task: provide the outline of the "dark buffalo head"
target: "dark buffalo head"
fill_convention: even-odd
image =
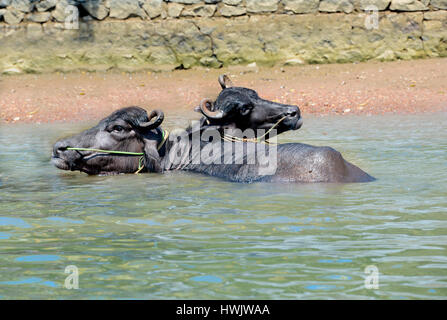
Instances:
[[[247,129],[261,129],[268,130],[275,126],[277,134],[290,130],[296,130],[300,128],[303,122],[301,117],[300,110],[297,106],[278,103],[260,98],[255,90],[242,87],[234,87],[227,75],[223,75],[218,78],[222,89],[215,102],[207,99],[202,101],[200,106],[195,109],[206,117],[210,124],[220,126],[226,129],[236,128],[243,131]]]
[[[78,170],[90,174],[101,174],[132,173],[138,170],[141,156],[135,156],[116,154],[111,154],[89,150],[71,150],[68,148],[75,148],[96,149],[112,151],[121,151],[139,153],[144,153],[143,161],[145,167],[144,171],[157,172],[161,171],[157,146],[162,140],[163,133],[159,127],[165,117],[161,111],[154,111],[148,116],[146,110],[138,107],[128,107],[116,111],[101,121],[94,127],[69,138],[57,141],[53,148],[52,163],[59,169],[74,171]]]

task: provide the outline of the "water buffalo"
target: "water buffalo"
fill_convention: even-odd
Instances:
[[[68,139],[59,140],[53,147],[52,163],[58,168],[64,170],[81,171],[91,175],[123,173],[133,173],[139,170],[140,160],[140,153],[144,160],[144,167],[141,172],[162,172],[161,159],[156,146],[161,142],[163,134],[159,127],[165,117],[162,112],[154,111],[148,116],[146,110],[136,107],[128,107],[116,111],[106,118],[100,121],[96,126]],[[135,154],[118,154],[103,152],[101,151],[115,151],[130,152]]]
[[[228,76],[222,74],[218,79],[222,89],[216,101],[207,100],[194,110],[202,113],[206,122],[230,131],[233,137],[243,138],[243,133],[247,128],[255,130],[260,129],[268,130],[275,126],[275,133],[279,134],[288,130],[296,130],[300,128],[303,122],[298,108],[268,101],[260,98],[254,90],[247,88],[234,86]],[[279,157],[278,167],[289,173],[290,180],[306,182],[368,182],[376,179],[356,166],[345,160],[339,152],[330,147],[319,147],[298,143],[289,143],[278,146]],[[271,134],[258,137],[254,140],[266,140],[272,136]],[[288,108],[287,118],[282,119],[284,108]]]

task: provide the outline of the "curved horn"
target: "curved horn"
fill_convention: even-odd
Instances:
[[[148,122],[145,122],[139,123],[140,128],[141,127],[149,130],[154,129],[160,126],[164,119],[164,114],[162,111],[158,110],[155,110],[150,113]],[[157,118],[153,121],[150,121],[155,117]]]
[[[216,120],[224,118],[225,114],[222,110],[219,110],[215,112],[212,112],[210,106],[209,108],[209,104],[211,107],[213,104],[213,102],[209,99],[203,99],[200,104],[200,112],[207,118]]]
[[[233,83],[232,82],[228,76],[224,74],[219,76],[218,80],[223,90],[224,89],[229,88],[229,87],[233,87]]]

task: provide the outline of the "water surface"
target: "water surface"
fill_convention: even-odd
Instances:
[[[94,176],[57,170],[49,162],[52,144],[59,138],[84,128],[89,124],[51,125],[3,125],[0,129],[0,294],[1,298],[64,299],[120,298],[125,299],[304,299],[446,299],[447,292],[447,114],[433,114],[418,116],[401,115],[328,117],[307,119],[302,130],[281,135],[281,142],[299,141],[316,145],[331,145],[347,158],[377,178],[377,182],[362,184],[236,184],[205,176],[182,173],[106,176]],[[65,269],[69,264],[79,268],[79,290],[69,290],[64,287]],[[365,269],[369,264],[379,268],[379,290],[369,290],[364,287]],[[186,126],[185,117],[172,118],[165,124],[169,128]]]

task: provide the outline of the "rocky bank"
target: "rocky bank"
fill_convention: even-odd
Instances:
[[[168,70],[198,66],[213,68],[239,64],[249,64],[255,62],[259,65],[325,63],[340,63],[370,60],[389,60],[447,56],[447,0],[195,0],[0,0],[0,73],[24,73],[80,70],[105,70],[113,68],[127,70]]]

